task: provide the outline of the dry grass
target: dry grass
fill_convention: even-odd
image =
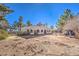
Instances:
[[[25,56],[23,55],[29,56],[33,56],[40,55],[45,56],[43,55],[48,56],[49,55],[54,56],[55,55],[56,56],[63,55],[61,56],[66,55],[64,56],[69,55],[67,56],[74,55],[79,55],[79,40],[76,39],[63,36],[48,35],[44,36],[38,37],[26,39],[20,37],[14,36],[12,36],[8,38],[6,38],[10,40],[6,40],[0,41],[0,55],[4,55],[17,56]]]

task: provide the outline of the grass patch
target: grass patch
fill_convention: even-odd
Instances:
[[[4,30],[0,30],[0,40],[4,40],[5,39],[9,36],[8,32]]]

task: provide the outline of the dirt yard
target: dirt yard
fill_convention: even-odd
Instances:
[[[77,39],[67,37],[63,36],[58,36],[60,35],[55,36],[57,35],[46,35],[44,36],[36,37],[27,39],[15,36],[8,37],[6,40],[0,41],[0,55],[7,56],[25,56],[23,55],[28,56],[79,56],[79,40]]]

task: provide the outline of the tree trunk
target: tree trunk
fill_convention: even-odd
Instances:
[[[20,32],[21,30],[21,26],[20,24],[18,29],[19,29]]]

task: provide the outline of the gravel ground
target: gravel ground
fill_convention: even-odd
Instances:
[[[16,36],[11,36],[9,37],[5,40],[0,41],[0,55],[3,56],[79,56],[79,40],[77,39],[67,37],[63,36],[56,35],[58,36],[54,35],[44,35],[46,36],[42,36],[31,38],[29,38],[27,39]]]

